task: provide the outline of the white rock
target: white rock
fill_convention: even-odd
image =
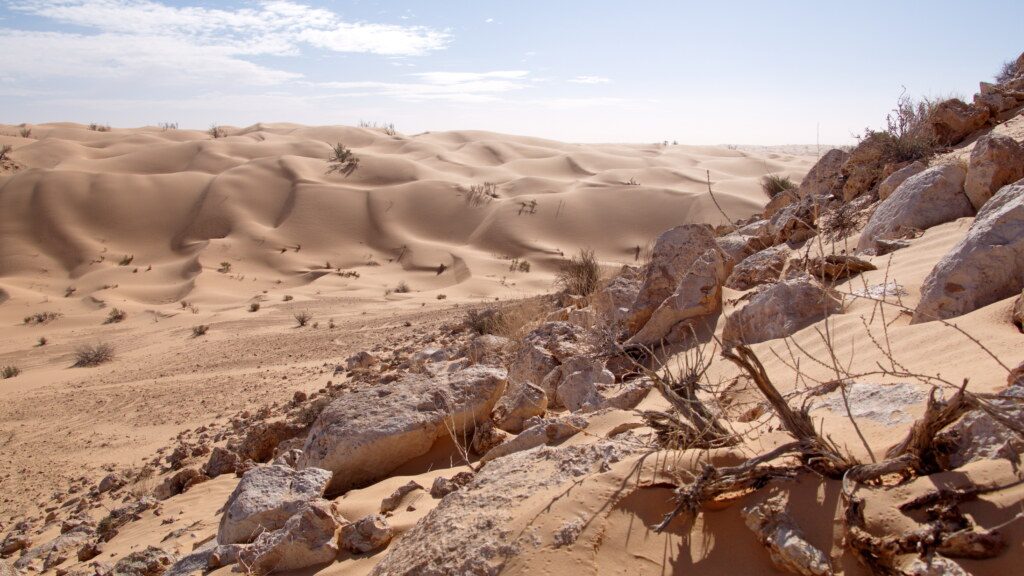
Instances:
[[[302,509],[310,502],[321,497],[331,477],[330,471],[317,468],[309,468],[299,471],[283,466],[272,465],[255,467],[246,472],[228,499],[220,525],[217,538],[220,544],[244,543],[253,541],[261,532],[281,528],[289,518]]]

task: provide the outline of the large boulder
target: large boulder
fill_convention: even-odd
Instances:
[[[682,277],[707,250],[718,251],[715,234],[710,226],[693,224],[676,227],[662,233],[656,241],[650,262],[646,267],[643,281],[635,301],[631,307],[630,316],[627,323],[630,333],[636,333],[647,322],[658,307],[675,292]]]
[[[936,265],[923,283],[921,300],[914,313],[912,323],[955,317],[1018,294],[1024,286],[1024,181],[1003,188],[985,204],[970,227],[965,237],[950,250]]]
[[[882,180],[878,187],[879,197],[880,200],[885,200],[904,182],[909,178],[923,171],[928,167],[926,163],[920,160],[908,164],[894,171]]]
[[[771,245],[787,242],[796,244],[817,235],[817,221],[821,206],[824,201],[823,197],[808,196],[795,203],[788,205],[778,212],[769,220],[768,231],[771,237]]]
[[[601,397],[598,391],[599,386],[614,384],[615,377],[609,370],[605,369],[603,361],[584,357],[577,357],[569,360],[561,365],[546,378],[542,386],[555,390],[554,406],[562,406],[576,412],[586,405],[595,405],[600,403]]]
[[[409,460],[428,452],[435,442],[452,428],[457,435],[469,431],[486,419],[506,387],[506,373],[502,369],[484,366],[474,366],[461,371],[430,377],[418,374],[408,374],[392,384],[363,388],[338,397],[320,414],[307,437],[300,466],[324,468],[334,473],[328,489],[332,492],[339,492],[382,477]]]
[[[717,249],[710,249],[701,254],[682,275],[673,293],[666,297],[642,327],[626,342],[626,346],[643,345],[654,345],[677,340],[669,335],[682,324],[692,325],[721,311],[722,301],[722,280],[724,276],[724,262],[721,252]]]
[[[339,552],[338,537],[342,525],[333,504],[327,500],[319,499],[309,503],[301,510],[288,519],[280,529],[264,532],[248,547],[239,554],[239,561],[248,569],[247,573],[257,576],[270,573],[296,570],[333,562]]]
[[[306,429],[303,425],[283,419],[275,419],[255,423],[247,428],[246,435],[240,444],[237,450],[239,457],[243,460],[249,459],[255,462],[268,462],[273,456],[276,448],[283,442],[305,433]]]
[[[802,180],[797,192],[800,198],[826,196],[842,198],[843,180],[842,169],[851,154],[839,149],[831,149],[823,155]]]
[[[1004,135],[988,134],[978,139],[971,153],[965,184],[965,193],[976,210],[980,210],[992,195],[1003,186],[1024,178],[1024,146],[1012,138]]]
[[[964,140],[968,136],[985,125],[990,118],[989,108],[969,105],[958,99],[951,99],[939,103],[932,110],[927,119],[927,124],[933,137],[938,144],[947,146],[956,144]]]
[[[974,211],[963,189],[966,173],[963,167],[955,164],[946,164],[932,167],[907,179],[885,200],[880,202],[861,234],[858,246],[859,251],[869,253],[877,252],[879,239],[888,240],[900,238],[917,230],[921,230],[962,217],[974,215]]]
[[[762,287],[742,308],[727,316],[722,337],[725,345],[751,344],[788,336],[828,316],[841,310],[841,302],[834,294],[807,274]]]
[[[341,546],[352,553],[366,553],[386,546],[391,540],[393,536],[393,530],[385,517],[378,514],[372,514],[364,517],[353,523],[347,524],[343,527],[340,537]]]
[[[241,480],[227,500],[216,540],[221,544],[230,544],[252,542],[261,532],[275,530],[284,526],[285,522],[312,501],[321,498],[331,477],[330,471],[317,468],[309,468],[299,471],[283,466],[271,465],[252,468],[243,475]]]
[[[735,267],[725,282],[725,286],[731,289],[745,291],[759,285],[777,281],[780,277],[791,252],[787,246],[781,245],[768,248],[751,255]]]

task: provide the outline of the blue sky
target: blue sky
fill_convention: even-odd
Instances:
[[[915,97],[957,93],[967,98],[1006,61],[1023,51],[1024,2],[801,2],[448,0],[443,2],[294,0],[215,2],[155,0],[19,0],[0,3],[0,123],[79,121],[131,127],[177,121],[182,127],[285,121],[313,124],[354,124],[361,120],[395,123],[401,132],[479,129],[589,142],[774,143],[845,143],[866,126],[879,126],[904,87]]]

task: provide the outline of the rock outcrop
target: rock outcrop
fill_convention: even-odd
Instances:
[[[888,240],[900,238],[916,230],[921,230],[962,217],[974,215],[974,210],[964,192],[965,170],[960,166],[953,164],[932,167],[907,179],[885,200],[878,205],[861,234],[858,244],[858,251],[871,253],[877,250],[877,240],[882,239]]]
[[[626,346],[643,345],[656,345],[666,342],[682,340],[669,336],[682,324],[694,325],[706,318],[720,312],[722,305],[722,281],[724,277],[724,261],[721,253],[717,248],[708,250],[698,257],[681,276],[673,293],[666,297],[640,329],[626,342]]]
[[[932,136],[938,144],[947,146],[956,144],[962,141],[969,135],[983,127],[989,119],[990,115],[988,108],[969,105],[958,99],[951,99],[939,103],[932,109],[927,121]]]
[[[751,344],[788,336],[824,318],[841,310],[841,302],[834,294],[808,275],[804,275],[762,287],[743,307],[727,316],[722,338],[726,346],[742,343]]]
[[[644,278],[637,296],[632,306],[627,325],[630,333],[634,334],[638,332],[667,298],[671,297],[679,285],[681,279],[700,257],[710,250],[719,253],[714,232],[708,225],[689,224],[675,227],[661,234],[656,241],[650,262],[645,270]]]
[[[254,542],[240,553],[239,562],[246,566],[248,573],[258,576],[272,572],[283,572],[316,566],[332,562],[339,552],[338,537],[341,523],[332,503],[323,499],[310,502],[301,510],[288,519],[280,529],[261,533]]]
[[[837,198],[842,198],[843,180],[842,167],[850,157],[850,153],[837,149],[831,149],[822,156],[818,161],[808,172],[801,182],[798,191],[798,196],[802,198],[827,196]]]
[[[342,547],[354,553],[366,553],[386,546],[391,540],[393,536],[393,530],[385,517],[378,514],[366,516],[355,522],[345,525],[341,531],[340,542]]]
[[[285,522],[311,502],[321,497],[332,475],[325,469],[309,468],[299,471],[283,466],[272,465],[255,467],[244,474],[241,480],[227,500],[219,528],[217,539],[220,544],[251,543],[261,532],[276,530],[284,526]]]
[[[544,390],[540,387],[528,382],[517,386],[510,386],[504,395],[500,398],[492,412],[491,417],[497,427],[508,432],[517,433],[521,431],[524,421],[535,416],[542,416],[548,408],[548,398]]]
[[[956,317],[1000,300],[1019,294],[1024,285],[1024,181],[1004,187],[984,205],[964,238],[949,251],[936,265],[923,283],[921,300],[914,313],[912,323]]]
[[[726,287],[741,291],[748,290],[756,286],[777,281],[780,277],[791,252],[787,246],[779,245],[762,250],[748,257],[735,267],[725,282]]]
[[[928,167],[926,163],[922,161],[915,161],[894,171],[879,184],[878,191],[880,200],[885,200],[904,182],[909,178],[923,171]]]
[[[989,134],[978,139],[971,153],[965,184],[965,192],[976,211],[980,210],[992,195],[1003,186],[1024,178],[1024,146],[1009,136]]]
[[[407,374],[391,385],[383,384],[353,391],[334,400],[318,417],[307,437],[300,466],[323,468],[334,472],[328,490],[336,493],[382,477],[410,459],[426,453],[440,437],[448,433],[447,428],[452,427],[457,434],[472,430],[478,423],[489,418],[491,410],[506,387],[505,370],[484,366],[474,366],[464,370],[432,377],[416,374]]]

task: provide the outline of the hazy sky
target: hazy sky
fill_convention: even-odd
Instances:
[[[1024,51],[1024,1],[926,2],[735,1],[473,0],[420,1],[314,0],[213,2],[157,0],[28,0],[3,2],[0,11],[0,123],[73,121],[132,126],[177,122],[183,127],[205,128],[214,123],[244,126],[259,122],[285,121],[312,124],[354,124],[361,120],[395,123],[400,131],[480,129],[581,141],[781,144],[815,142],[819,128],[821,143],[845,143],[866,126],[878,126],[904,86],[911,95],[959,94],[967,98],[1007,60]]]

